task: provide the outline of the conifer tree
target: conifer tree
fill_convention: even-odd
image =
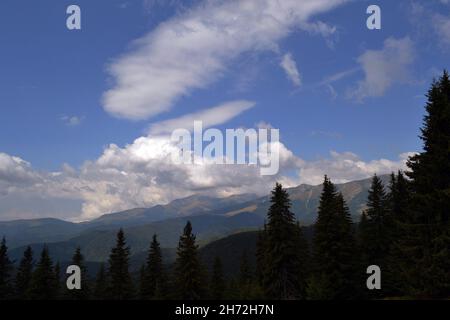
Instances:
[[[114,300],[127,300],[133,298],[133,288],[132,279],[129,270],[129,264],[130,248],[126,244],[125,234],[121,228],[117,234],[116,245],[111,251],[109,259],[109,268],[108,272],[109,284],[109,297]]]
[[[405,293],[421,297],[448,297],[450,293],[450,229],[449,225],[450,215],[450,113],[450,81],[448,72],[444,71],[442,77],[433,83],[427,95],[428,99],[421,136],[424,145],[422,152],[410,158],[407,164],[410,171],[406,172],[410,180],[410,186],[412,190],[409,223],[409,239],[405,239],[403,247],[403,258],[404,275],[407,285]]]
[[[11,299],[13,296],[12,273],[13,269],[13,265],[11,261],[8,256],[8,249],[5,238],[3,238],[0,245],[0,300]]]
[[[378,265],[383,270],[387,270],[386,259],[389,252],[392,241],[393,220],[391,216],[391,212],[388,205],[388,198],[381,180],[374,174],[368,196],[367,208],[364,214],[364,220],[361,225],[360,234],[360,239],[363,252],[363,262],[366,267],[370,265]]]
[[[214,300],[220,300],[224,298],[226,287],[223,271],[222,261],[221,261],[220,257],[216,256],[214,260],[213,268],[212,272],[210,288],[211,298]]]
[[[325,177],[318,210],[318,217],[314,227],[313,252],[314,256],[313,275],[309,282],[308,293],[308,298],[313,299],[348,299],[355,298],[357,275],[356,264],[353,258],[357,253],[351,220],[346,204],[341,194],[337,193],[336,188],[326,175]]]
[[[95,282],[93,294],[95,300],[106,300],[108,297],[108,285],[107,276],[104,264],[102,263],[97,273],[95,280]]]
[[[305,257],[300,256],[300,252],[297,247],[298,233],[295,216],[291,211],[291,203],[287,191],[282,188],[281,184],[277,184],[272,192],[271,201],[271,205],[268,212],[268,217],[267,230],[264,235],[264,253],[263,288],[268,299],[287,299],[302,298],[301,293],[303,290],[300,286],[299,277],[301,262]]]
[[[309,245],[304,235],[303,230],[298,221],[296,227],[297,227],[296,247],[298,251],[300,257],[299,262],[299,270],[298,277],[299,289],[300,297],[306,297],[306,293],[307,281],[309,279],[311,270],[311,266]]]
[[[62,295],[61,273],[61,268],[60,263],[58,260],[54,267],[55,281],[55,299],[60,299]]]
[[[141,297],[144,299],[163,299],[167,293],[167,281],[165,273],[163,266],[162,258],[162,254],[160,244],[157,240],[157,236],[154,235],[151,243],[147,258],[146,265],[143,270],[143,275],[141,287]]]
[[[70,299],[77,300],[88,300],[90,292],[88,276],[86,267],[84,261],[84,257],[81,252],[81,248],[77,247],[72,258],[71,264],[79,267],[81,272],[81,289],[67,290],[67,294]]]
[[[16,299],[23,300],[27,299],[26,292],[30,284],[31,279],[33,270],[33,253],[32,249],[29,245],[25,250],[19,265],[15,280],[15,289]]]
[[[409,187],[409,183],[402,171],[398,171],[397,176],[392,172],[389,187],[388,202],[388,206],[392,220],[392,231],[391,244],[386,263],[387,268],[383,273],[383,292],[388,296],[401,296],[403,293],[404,282],[408,280],[404,278],[401,270],[401,266],[403,262],[403,248],[408,238],[408,234],[411,230],[408,220],[410,200],[411,197]]]
[[[367,203],[367,208],[363,214],[359,229],[359,242],[362,255],[361,265],[361,269],[364,270],[371,265],[375,265],[379,266],[384,276],[383,279],[386,280],[390,277],[388,275],[391,268],[389,264],[391,248],[394,240],[394,227],[395,223],[393,217],[392,208],[393,202],[390,201],[391,195],[386,194],[383,184],[378,176],[374,174],[369,192]],[[392,284],[387,285],[391,280],[383,282],[382,290],[377,290],[365,293],[367,297],[378,298],[392,293]]]
[[[53,300],[57,298],[57,280],[55,276],[55,272],[53,264],[49,254],[48,248],[45,246],[41,253],[40,259],[37,264],[32,276],[29,289],[27,294],[31,300]]]
[[[196,238],[192,231],[192,226],[190,222],[187,222],[179,241],[174,271],[176,294],[178,299],[187,300],[197,300],[205,297],[204,276],[204,270],[200,262],[198,255],[198,247],[195,242]]]

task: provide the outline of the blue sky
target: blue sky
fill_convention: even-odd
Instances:
[[[162,1],[156,0],[42,1],[2,0],[0,14],[0,154],[0,187],[4,198],[0,210],[0,219],[54,215],[64,207],[63,218],[92,218],[103,212],[161,203],[208,188],[221,195],[251,191],[256,182],[250,182],[245,189],[230,184],[217,191],[218,185],[193,182],[177,192],[167,193],[156,187],[167,176],[152,169],[144,179],[158,182],[143,185],[155,196],[128,194],[129,182],[118,185],[113,177],[97,179],[99,174],[112,168],[131,175],[136,167],[117,159],[136,149],[143,137],[152,147],[156,145],[147,131],[162,121],[174,119],[233,101],[251,101],[255,107],[237,112],[231,120],[215,119],[219,128],[255,127],[263,122],[280,129],[281,143],[296,157],[287,171],[301,172],[298,176],[287,175],[275,177],[289,184],[316,183],[318,177],[327,171],[339,182],[368,176],[375,171],[387,171],[404,165],[405,153],[420,151],[419,132],[426,92],[432,79],[449,66],[450,40],[450,3],[446,0],[414,1],[370,1],[320,0],[313,6],[311,1],[280,1],[295,17],[271,7],[274,1],[230,1],[228,6],[219,1]],[[82,30],[71,31],[66,28],[66,8],[71,4],[80,5],[82,17]],[[379,4],[382,14],[382,30],[366,29],[366,8],[371,4]],[[42,189],[17,184],[20,179],[31,179],[33,185],[48,185],[42,197]],[[13,208],[19,202],[35,201],[38,193],[43,206],[24,205],[23,209]],[[182,28],[199,24],[198,38]],[[254,192],[266,192],[273,181],[268,179],[263,188]],[[57,188],[69,190],[67,196],[55,195]],[[79,190],[98,189],[107,190],[99,194]],[[222,37],[221,27],[233,33]],[[340,170],[350,162],[355,168]],[[134,179],[133,188],[140,188]]]

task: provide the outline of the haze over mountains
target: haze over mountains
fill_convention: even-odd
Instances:
[[[183,228],[189,219],[192,223],[194,231],[201,246],[230,235],[245,231],[256,230],[263,225],[269,205],[269,195],[261,197],[248,194],[224,198],[216,198],[198,195],[176,200],[166,205],[160,205],[149,208],[140,208],[104,215],[90,222],[75,223],[54,219],[21,220],[0,222],[0,236],[5,236],[13,259],[18,260],[22,254],[25,246],[30,244],[37,253],[46,244],[55,260],[69,261],[76,247],[80,246],[87,261],[94,262],[101,262],[106,260],[114,243],[117,230],[123,227],[134,259],[139,260],[144,258],[153,234],[157,234],[162,246],[165,250],[168,260],[173,255]],[[322,186],[302,185],[288,189],[292,202],[292,210],[303,225],[311,225],[315,220]],[[370,178],[337,185],[338,190],[342,192],[348,204],[355,222],[363,209],[367,198],[367,192],[370,186]],[[383,182],[387,182],[389,176],[382,176]]]

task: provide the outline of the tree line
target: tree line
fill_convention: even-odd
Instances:
[[[101,266],[95,279],[88,279],[83,256],[79,247],[74,253],[72,263],[82,268],[82,290],[68,290],[62,285],[59,264],[53,264],[47,248],[42,249],[39,261],[34,267],[32,249],[27,247],[13,278],[13,263],[9,260],[5,238],[0,245],[0,299],[111,299],[115,300],[138,299],[175,299],[186,300],[209,299],[295,299],[328,300],[405,298],[450,298],[450,80],[446,70],[442,77],[433,83],[427,95],[426,113],[420,137],[424,143],[423,151],[409,158],[407,171],[392,173],[388,186],[384,185],[379,177],[374,174],[368,194],[367,203],[358,223],[353,222],[345,199],[329,178],[325,175],[311,244],[305,239],[304,230],[292,211],[288,192],[278,183],[272,191],[266,224],[259,233],[255,255],[256,266],[253,270],[246,253],[241,257],[240,273],[231,279],[225,278],[220,255],[215,258],[212,271],[208,272],[199,257],[198,247],[191,223],[187,223],[179,240],[176,261],[171,267],[164,264],[160,246],[156,234],[151,242],[146,261],[136,277],[129,272],[130,249],[127,245],[124,232],[120,230],[106,266]],[[381,270],[381,290],[368,290],[366,268],[376,264]]]

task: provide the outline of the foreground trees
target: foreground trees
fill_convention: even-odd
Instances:
[[[6,240],[7,239],[3,238],[0,245],[0,299],[11,299],[13,292],[13,288],[11,284],[12,273],[13,267],[11,262],[8,256],[8,248],[6,244]]]
[[[31,281],[33,269],[33,251],[29,245],[24,252],[23,257],[20,262],[17,272],[15,280],[15,297],[19,299],[27,299],[26,293]]]
[[[49,252],[47,247],[44,247],[41,253],[40,259],[32,275],[29,288],[26,296],[33,300],[53,300],[57,298],[58,280],[55,275],[55,271],[52,260],[50,257]]]
[[[162,299],[166,298],[168,293],[167,290],[167,280],[164,269],[162,259],[162,254],[159,242],[157,241],[157,237],[158,236],[154,235],[148,254],[146,264],[144,267],[141,282],[141,287],[140,292],[141,298],[146,299]]]
[[[185,227],[179,241],[174,269],[175,294],[177,299],[186,300],[197,300],[206,297],[206,291],[204,277],[204,269],[200,262],[197,251],[198,247],[196,244],[196,238],[192,231],[192,226],[190,222],[188,222]]]
[[[282,188],[281,184],[276,184],[271,197],[271,204],[268,214],[268,222],[258,245],[259,254],[258,261],[262,285],[266,296],[271,299],[289,299],[304,298],[305,288],[305,271],[301,267],[305,262],[306,258],[306,252],[299,250],[298,243],[304,243],[299,227],[297,226],[295,217],[291,210],[291,203],[287,191]]]
[[[125,236],[123,231],[121,228],[117,234],[116,245],[111,251],[109,259],[108,279],[109,281],[108,298],[116,300],[125,300],[133,298],[134,293],[132,279],[129,270],[129,264],[130,248],[126,244]]]
[[[356,248],[351,218],[347,207],[342,195],[336,191],[335,187],[328,177],[325,177],[318,212],[318,217],[314,227],[313,250],[313,274],[309,282],[308,295],[310,299],[345,299],[356,298],[358,290],[357,278],[358,272],[356,260],[358,253]]]
[[[404,221],[407,232],[406,237],[403,241],[402,249],[405,266],[403,276],[408,286],[403,288],[418,296],[433,297],[444,297],[449,295],[450,289],[450,162],[450,83],[448,71],[441,78],[433,83],[428,93],[428,99],[421,138],[424,143],[423,151],[409,159],[408,166],[410,170],[407,174],[410,179],[411,199],[408,216]]]

